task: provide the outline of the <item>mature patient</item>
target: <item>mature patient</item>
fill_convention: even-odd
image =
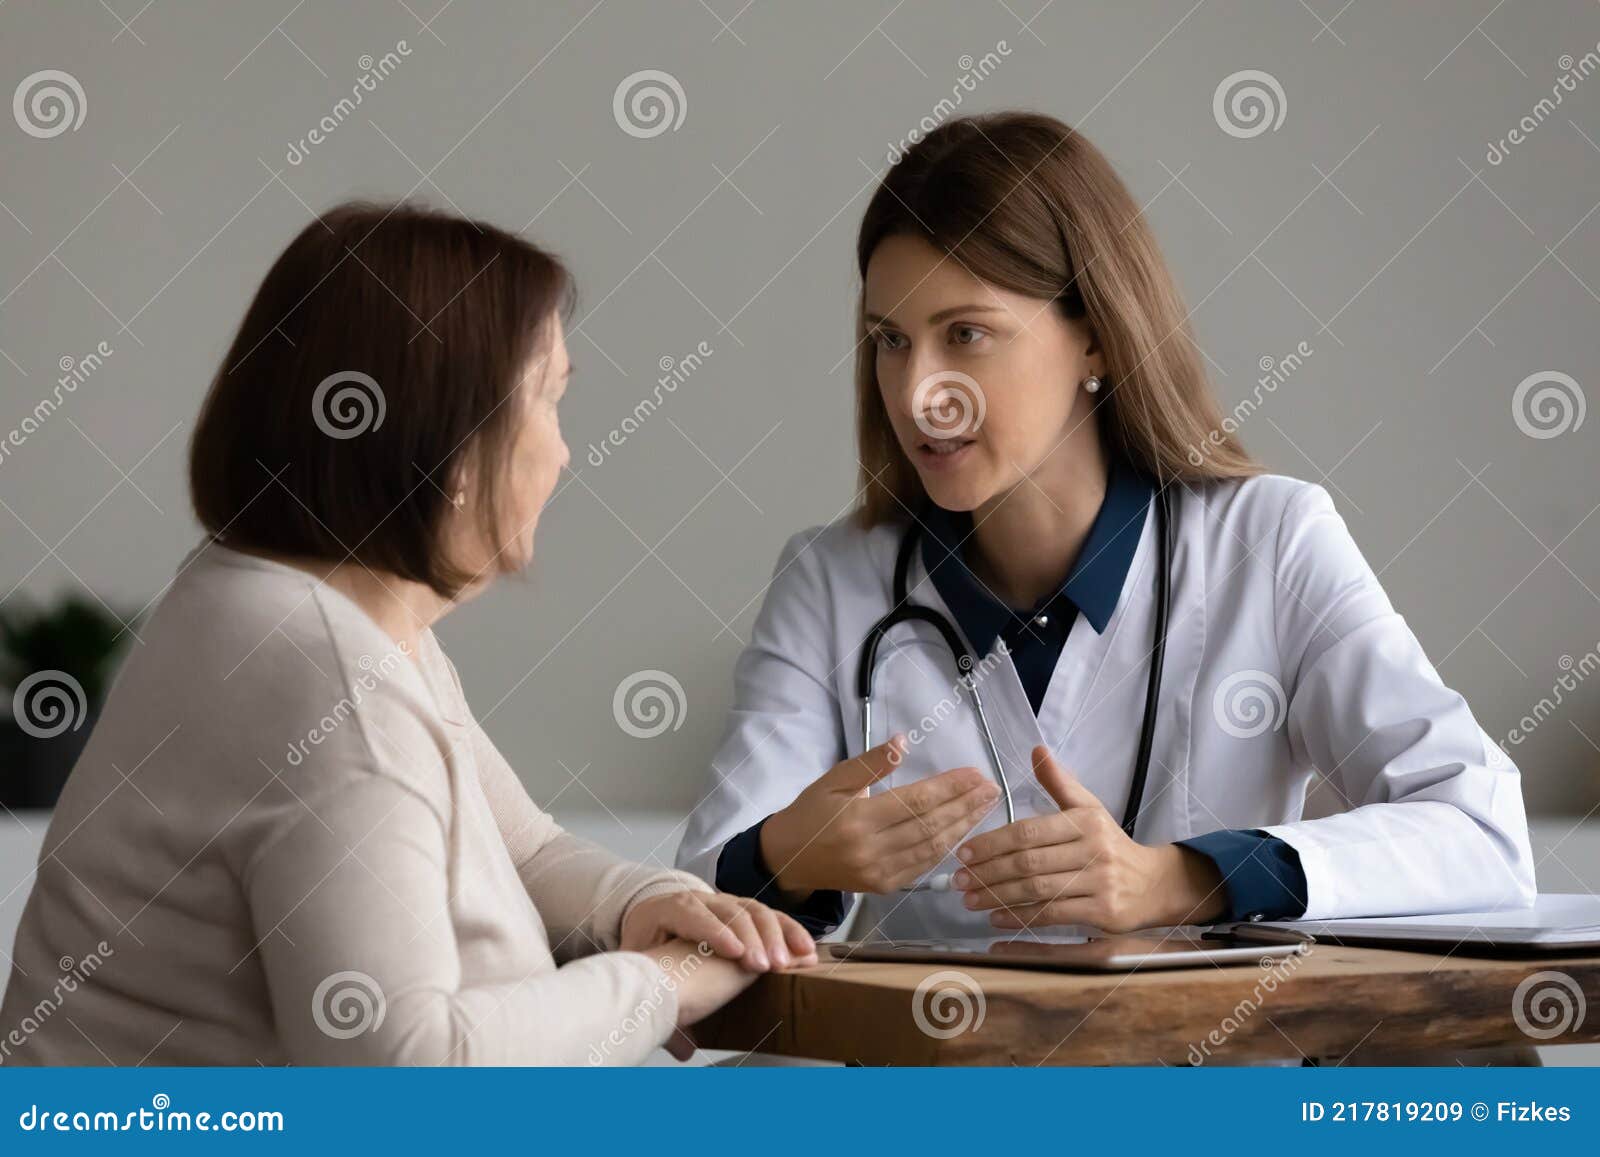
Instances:
[[[0,1024],[0,1060],[39,1064],[634,1063],[736,993],[759,970],[815,962],[815,946],[800,926],[757,903],[716,893],[692,875],[626,863],[568,834],[538,808],[474,718],[430,625],[493,579],[530,562],[535,524],[569,456],[556,419],[569,368],[560,319],[571,285],[563,267],[529,243],[488,226],[412,208],[347,205],[310,224],[270,269],[210,390],[193,437],[190,484],[207,539],[187,556],[123,670],[51,822],[21,927]]]

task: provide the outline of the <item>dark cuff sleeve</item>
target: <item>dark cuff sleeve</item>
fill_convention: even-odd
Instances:
[[[843,921],[848,904],[845,894],[837,890],[816,890],[801,904],[790,903],[781,893],[761,854],[760,835],[764,820],[730,839],[724,846],[717,863],[716,885],[722,891],[755,899],[792,916],[814,936],[832,931]]]
[[[1305,912],[1307,883],[1297,852],[1285,842],[1262,831],[1253,830],[1221,830],[1178,843],[1210,858],[1221,873],[1228,900],[1228,910],[1219,918],[1219,922],[1295,919]]]

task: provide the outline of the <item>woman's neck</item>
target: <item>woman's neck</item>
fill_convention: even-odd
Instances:
[[[1082,446],[1063,445],[1027,480],[974,511],[974,531],[968,553],[968,564],[1001,601],[1014,608],[1029,609],[1058,589],[1078,556],[1106,495],[1109,459],[1096,439],[1085,439]]]
[[[453,604],[424,583],[403,579],[391,573],[374,571],[354,562],[345,562],[330,569],[323,577],[323,582],[346,595],[366,612],[382,629],[411,655],[419,653],[421,634],[449,610]]]
[[[352,560],[338,563],[263,552],[252,552],[309,573],[320,582],[344,594],[410,655],[415,655],[419,652],[421,634],[451,609],[454,603],[440,595],[426,584],[402,578],[392,573],[376,571]]]

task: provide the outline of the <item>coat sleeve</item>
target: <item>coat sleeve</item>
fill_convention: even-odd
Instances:
[[[1536,888],[1518,768],[1479,726],[1464,698],[1443,683],[1404,618],[1397,614],[1322,486],[1304,485],[1287,500],[1279,528],[1275,564],[1274,617],[1287,703],[1287,733],[1297,762],[1313,764],[1339,787],[1351,809],[1336,816],[1264,827],[1297,850],[1307,879],[1306,919],[1415,914],[1522,907],[1533,903]]]
[[[733,701],[724,736],[713,759],[710,780],[702,800],[690,816],[677,859],[678,866],[714,883],[722,848],[733,837],[792,802],[801,790],[847,756],[834,674],[836,663],[828,643],[834,634],[824,571],[813,544],[816,530],[793,536],[783,549],[748,644],[735,664]]]

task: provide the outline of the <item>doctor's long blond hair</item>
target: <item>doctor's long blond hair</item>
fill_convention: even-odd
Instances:
[[[887,171],[866,210],[857,241],[858,270],[863,280],[873,251],[889,235],[921,236],[985,282],[1036,298],[1053,300],[1069,319],[1086,319],[1104,353],[1106,369],[1095,410],[1104,441],[1154,478],[1190,481],[1251,476],[1263,472],[1230,431],[1211,389],[1176,286],[1142,212],[1104,155],[1083,136],[1049,115],[1007,112],[951,120],[928,134]],[[895,439],[876,379],[876,356],[858,303],[856,362],[858,447],[863,494],[856,516],[867,526],[906,516],[925,498],[918,476]]]

